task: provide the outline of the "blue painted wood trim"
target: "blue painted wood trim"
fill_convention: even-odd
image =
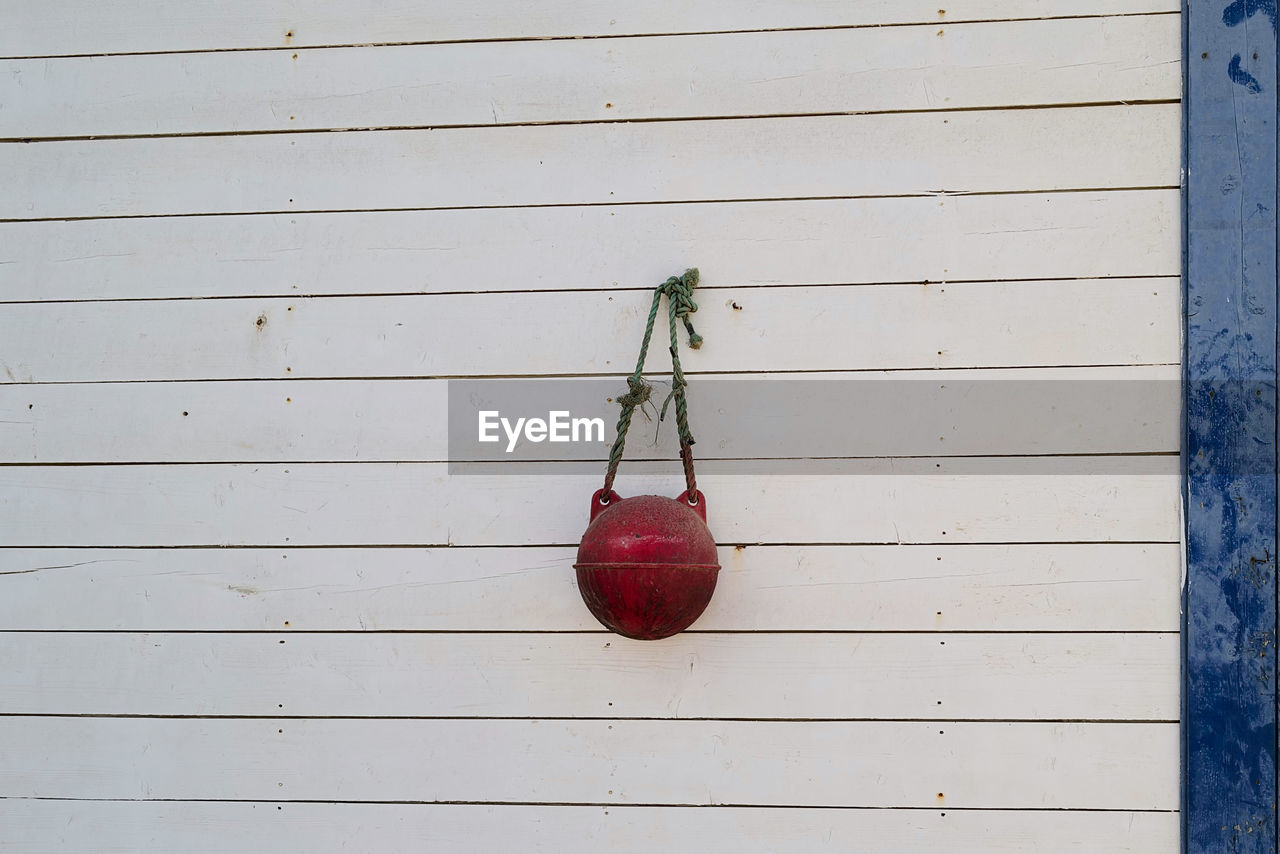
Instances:
[[[1187,576],[1184,592],[1183,793],[1183,847],[1190,854],[1277,854],[1277,706],[1276,683],[1277,592],[1277,358],[1277,119],[1276,0],[1188,0],[1184,7],[1184,198],[1185,388],[1184,497],[1186,510]]]

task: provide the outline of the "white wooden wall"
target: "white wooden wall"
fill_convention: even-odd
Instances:
[[[703,477],[724,568],[715,601],[690,634],[637,644],[599,631],[573,589],[572,556],[598,476],[449,477],[444,461],[445,377],[621,374],[630,368],[652,285],[690,265],[702,267],[699,325],[708,345],[685,361],[689,374],[798,371],[831,378],[917,370],[922,376],[1177,379],[1179,351],[1179,17],[1175,0],[667,0],[446,3],[435,0],[0,1],[0,552],[0,848],[7,852],[733,852],[1159,853],[1177,851],[1179,496],[1172,474],[952,474],[955,458],[873,462],[890,474]],[[1177,454],[1174,410],[1155,413],[1147,454]],[[622,493],[679,490],[676,465],[666,478],[622,476]]]

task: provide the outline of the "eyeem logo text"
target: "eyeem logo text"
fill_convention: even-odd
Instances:
[[[512,453],[521,437],[532,443],[604,442],[605,423],[602,418],[573,418],[568,410],[551,410],[546,418],[517,418],[514,424],[496,410],[481,410],[478,414],[478,441],[482,443],[496,443],[500,441],[499,428],[505,434],[507,442],[506,453]]]

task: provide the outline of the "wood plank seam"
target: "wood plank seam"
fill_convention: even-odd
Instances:
[[[660,38],[746,34],[826,31],[830,30],[883,29],[920,26],[934,21],[909,20],[853,24],[766,27],[745,29],[699,29],[641,32],[514,36],[487,38],[480,37],[449,39],[396,41],[392,40],[349,42],[335,41],[309,43],[303,42],[293,43],[291,30],[285,44],[233,47],[100,51],[78,53],[2,54],[0,60],[37,60],[212,53],[232,53],[286,51],[301,49],[338,49],[470,44],[498,44],[536,41],[603,40],[626,38]],[[1154,9],[1126,12],[1110,9],[1093,13],[1028,16],[951,18],[949,24],[983,24],[1164,16],[1181,15],[1178,9]]]

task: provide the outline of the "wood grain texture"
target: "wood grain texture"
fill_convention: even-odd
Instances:
[[[274,47],[283,48],[310,45],[621,35],[814,27],[842,27],[1042,17],[1178,11],[1178,3],[1165,0],[956,0],[940,11],[936,3],[919,0],[804,0],[755,0],[727,7],[712,0],[685,2],[662,0],[607,4],[586,0],[564,0],[532,6],[510,0],[459,7],[446,2],[320,0],[300,7],[285,1],[225,0],[197,11],[154,0],[133,0],[126,6],[108,10],[82,0],[63,0],[32,6],[19,0],[0,2],[0,16],[11,23],[0,40],[0,56],[20,56]]]
[[[685,804],[1145,810],[1175,810],[1178,802],[1176,724],[897,722],[556,721],[502,720],[248,720],[53,718],[0,718],[0,796],[169,799],[481,801],[511,803]]]
[[[599,626],[581,604],[573,579],[574,547],[399,549],[0,549],[0,626],[1,630],[256,631],[599,631]],[[721,573],[715,597],[694,628],[698,631],[1177,631],[1181,547],[1172,544],[864,546],[725,546],[720,550]]]
[[[0,201],[0,218],[15,219],[323,210],[350,210],[852,196],[913,195],[1006,191],[1167,187],[1179,184],[1176,138],[1181,114],[1177,104],[794,118],[273,135],[76,141],[0,146],[0,180],[10,189]]]
[[[180,850],[187,854],[236,854],[261,848],[284,854],[308,854],[327,849],[362,854],[409,854],[426,848],[464,854],[487,854],[499,850],[557,854],[577,848],[621,854],[647,854],[657,845],[672,849],[685,846],[706,854],[834,854],[862,848],[906,854],[1021,854],[1030,850],[1042,854],[1132,854],[1177,850],[1177,813],[1050,811],[896,810],[703,808],[444,805],[32,801],[0,800],[0,823],[6,827],[6,847],[15,854],[46,854],[52,844],[62,850],[89,850],[105,854],[134,854],[141,850]]]
[[[958,197],[648,205],[533,209],[316,214],[0,223],[0,291],[6,300],[30,300],[634,288],[649,288],[690,265],[702,265],[703,285],[824,284],[1069,277],[1179,275],[1179,196],[1172,190]]]
[[[1177,720],[1179,645],[1177,634],[684,634],[660,643],[633,642],[607,634],[158,634],[86,633],[0,633],[0,659],[10,663],[0,675],[0,714],[264,716],[630,718],[1046,720]]]
[[[351,465],[262,464],[248,465],[25,467],[0,469],[0,509],[8,519],[1,545],[44,546],[217,545],[516,545],[577,543],[585,526],[586,504],[601,478],[593,463],[583,475],[505,476],[501,474],[449,476],[445,464],[373,464]],[[721,543],[853,543],[1178,541],[1178,484],[1176,475],[1083,473],[1077,460],[1066,461],[1062,474],[948,474],[954,463],[930,460],[869,462],[861,475],[710,475],[698,480],[708,499],[708,525]],[[664,475],[621,475],[620,494],[677,493],[675,471]],[[1000,470],[988,460],[978,470]]]
[[[1177,99],[1180,94],[1178,16],[1159,16],[986,23],[947,27],[940,36],[938,26],[742,33],[725,35],[400,46],[375,48],[139,55],[0,61],[0,137],[47,137],[283,131],[362,127],[475,125],[937,109]]]
[[[634,366],[636,342],[632,330],[642,329],[652,300],[650,292],[483,294],[342,298],[155,301],[10,305],[0,316],[0,373],[11,382],[69,382],[265,378],[624,374]],[[698,295],[697,327],[708,344],[683,360],[688,372],[762,371],[1157,364],[1178,363],[1178,282],[1169,278],[1036,282],[715,290]],[[670,371],[665,350],[655,351],[650,372]]]

